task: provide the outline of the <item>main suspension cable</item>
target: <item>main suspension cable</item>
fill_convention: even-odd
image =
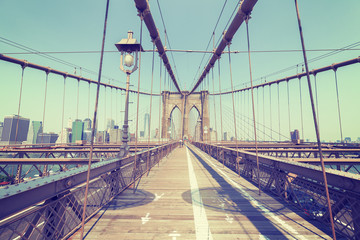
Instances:
[[[306,71],[309,94],[310,97],[313,116],[318,147],[323,176],[324,181],[324,185],[326,193],[329,215],[330,220],[333,239],[336,240],[336,236],[333,216],[328,186],[324,162],[323,159],[322,149],[319,130],[314,103],[312,91],[310,78],[308,65],[305,48],[305,45],[303,37],[301,24],[298,6],[297,0],[295,0],[295,5],[297,16],[299,30],[302,47],[303,51],[303,55]]]
[[[80,239],[82,240],[84,235],[84,229],[86,214],[87,200],[89,185],[90,175],[91,165],[93,154],[93,148],[95,132],[96,120],[98,104],[99,92],[101,80],[101,76],[103,60],[106,32],[108,13],[109,5],[109,1],[111,0],[107,0],[105,16],[103,35],[102,43],[100,60],[97,87],[97,91],[95,105],[94,116],[92,130],[92,134],[91,138],[90,149],[88,165],[87,173],[86,186],[84,198],[84,205],[83,209],[81,226],[80,235]]]

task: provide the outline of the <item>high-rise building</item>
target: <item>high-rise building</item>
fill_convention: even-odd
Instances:
[[[148,131],[149,131],[150,123],[150,117],[149,113],[145,113],[144,118],[144,137],[146,137],[147,138],[149,134]]]
[[[298,130],[296,128],[294,131],[290,132],[291,137],[291,141],[296,144],[299,144],[300,142],[300,135]]]
[[[227,141],[227,134],[228,136],[227,132],[224,132],[223,135],[223,140],[226,141]]]
[[[3,127],[3,122],[0,122],[0,142],[1,140]]]
[[[68,119],[67,128],[70,128],[71,130],[73,122],[71,118]]]
[[[107,119],[107,129],[114,129],[115,123],[116,122],[112,119]]]
[[[31,121],[30,129],[29,129],[27,138],[27,142],[30,144],[36,144],[37,142],[38,134],[42,133],[43,131],[42,125],[42,121]]]
[[[13,115],[9,116],[5,116],[4,119],[2,134],[1,141],[10,144],[23,143],[21,142],[26,141],[28,133],[30,120],[27,118],[22,117],[17,115]]]
[[[72,123],[72,135],[71,142],[74,143],[77,141],[82,140],[83,140],[84,123],[81,120],[77,119]]]
[[[91,130],[92,126],[91,127],[92,122],[91,119],[87,118],[83,120],[84,124],[84,130]]]
[[[83,135],[83,140],[84,140],[90,143],[91,142],[92,132],[91,130],[84,130]],[[85,126],[85,123],[84,124]]]
[[[98,131],[96,134],[96,143],[107,143],[108,141],[108,135],[107,131]]]
[[[70,143],[71,141],[71,128],[64,128],[60,133],[56,143]]]
[[[121,142],[122,130],[117,128],[113,128],[115,129],[110,129],[108,133],[109,133],[109,142],[112,143],[119,143]]]
[[[55,143],[58,138],[58,134],[52,133],[39,133],[37,138],[37,142],[35,143],[42,144],[51,143]]]

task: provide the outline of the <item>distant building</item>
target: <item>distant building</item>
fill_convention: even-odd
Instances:
[[[227,132],[224,132],[223,135],[223,140],[226,141],[227,141]]]
[[[58,138],[58,134],[52,133],[39,133],[37,138],[37,142],[35,143],[41,144],[45,144],[56,143],[56,142]]]
[[[0,122],[0,142],[1,140],[3,127],[3,122]]]
[[[92,134],[92,130],[84,130],[83,133],[83,137],[82,139],[90,143],[91,141]],[[84,124],[85,126],[85,123]]]
[[[27,140],[27,138],[29,127],[30,120],[17,115],[13,115],[9,116],[5,116],[4,119],[3,127],[2,132],[1,141],[8,144],[14,144],[19,143],[21,144],[22,142]]]
[[[149,133],[148,133],[150,125],[150,117],[149,113],[145,113],[144,116],[144,128],[143,133],[144,131],[144,136],[142,136],[147,138]]]
[[[74,143],[77,141],[82,140],[83,140],[84,123],[81,120],[77,119],[72,123],[72,133],[71,142]]]
[[[71,141],[71,128],[64,128],[59,135],[59,138],[57,139],[57,143],[70,143]]]
[[[84,124],[84,131],[87,130],[91,130],[92,126],[92,124],[91,126],[92,122],[91,119],[87,118],[86,119],[85,118],[83,122]]]
[[[299,144],[300,142],[300,135],[298,130],[296,128],[294,131],[290,132],[291,137],[291,141],[296,144]]]
[[[109,139],[108,134],[108,132],[106,131],[98,131],[96,134],[96,143],[107,143]]]
[[[42,133],[43,131],[42,125],[42,121],[31,121],[30,129],[29,129],[27,138],[27,142],[30,144],[36,144],[37,142],[38,134]]]
[[[71,130],[73,122],[71,118],[68,119],[67,128],[70,128]]]
[[[136,138],[135,135],[135,133],[130,133],[130,142],[134,142]]]
[[[115,123],[116,122],[112,119],[107,119],[107,129],[114,129]]]
[[[113,128],[115,129],[111,129],[108,131],[109,137],[109,142],[112,143],[119,143],[121,142],[122,130],[117,128]]]

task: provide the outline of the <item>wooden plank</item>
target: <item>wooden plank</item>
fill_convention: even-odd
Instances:
[[[194,219],[194,212],[193,205],[202,205],[206,213],[208,224],[208,231],[214,239],[260,239],[264,237],[271,239],[316,238],[332,239],[325,233],[326,229],[320,229],[302,213],[291,209],[276,199],[264,193],[259,196],[256,187],[227,168],[222,168],[221,163],[210,159],[206,154],[202,155],[194,147],[189,155],[195,174],[201,201],[194,201],[190,186],[186,147],[176,149],[168,158],[163,159],[159,167],[153,168],[148,177],[143,177],[136,193],[129,189],[119,196],[87,223],[85,229],[86,239],[196,239],[197,228]],[[78,239],[80,232],[76,232],[70,239]]]

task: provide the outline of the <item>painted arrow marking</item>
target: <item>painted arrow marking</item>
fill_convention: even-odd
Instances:
[[[225,220],[231,224],[233,223],[233,218],[228,215],[227,213],[226,216]]]
[[[141,217],[142,224],[144,224],[148,222],[151,218],[149,217],[150,213],[147,213],[145,217]]]
[[[168,235],[173,238],[172,239],[172,240],[176,240],[176,238],[181,236],[182,235],[176,232],[178,231],[172,231],[174,232]]]
[[[157,195],[157,193],[155,193],[155,197],[154,201],[158,201],[164,194],[163,192],[161,195]]]

